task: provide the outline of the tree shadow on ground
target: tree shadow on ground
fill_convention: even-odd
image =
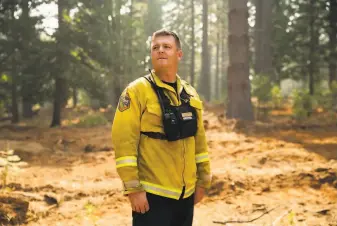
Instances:
[[[317,154],[321,156],[327,160],[337,160],[337,127],[334,125],[329,126],[325,125],[286,125],[270,124],[258,125],[257,123],[253,123],[241,122],[236,126],[235,131],[243,134],[249,137],[253,137],[259,139],[269,139],[269,138],[283,141],[288,143],[292,143],[298,145],[302,147],[309,152]]]

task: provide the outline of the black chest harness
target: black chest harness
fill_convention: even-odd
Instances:
[[[164,139],[170,141],[174,141],[185,138],[190,137],[195,135],[197,131],[197,118],[196,109],[190,105],[190,95],[183,89],[180,95],[181,102],[182,104],[178,106],[174,106],[170,104],[169,98],[164,94],[164,90],[148,77],[144,76],[151,85],[157,95],[162,112],[162,121],[164,129],[164,134],[153,132],[142,132],[142,134],[146,135],[152,138],[159,139]]]

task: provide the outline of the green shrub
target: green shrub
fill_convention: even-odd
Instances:
[[[292,93],[293,104],[292,108],[293,110],[293,114],[296,120],[303,120],[309,117],[311,114],[314,108],[315,100],[314,102],[314,97],[310,95],[308,90],[294,90],[293,95]]]
[[[90,127],[94,126],[105,125],[109,123],[105,116],[101,113],[89,113],[89,114],[82,117],[81,117],[79,121],[76,125],[86,127]]]
[[[82,90],[79,90],[78,93],[78,103],[79,105],[90,106],[90,98],[86,91]]]
[[[274,85],[271,90],[271,97],[274,108],[280,108],[283,101],[283,95],[282,97],[281,89],[278,85]]]
[[[281,89],[278,84],[273,84],[269,76],[263,75],[256,75],[253,77],[252,84],[252,96],[256,97],[258,100],[256,108],[256,118],[259,119],[265,119],[268,115],[271,109],[274,108],[280,108],[282,104],[283,98],[282,94]]]
[[[254,77],[253,75],[252,86],[252,96],[254,96],[258,98],[259,102],[265,103],[271,100],[272,94],[271,96],[272,84],[269,77],[262,75],[255,75]]]
[[[337,104],[337,82],[334,81],[331,85],[330,89],[325,87],[320,87],[319,85],[315,93],[314,98],[317,103],[317,106],[314,107],[318,108],[318,107],[322,109],[326,112],[331,112],[336,110]]]

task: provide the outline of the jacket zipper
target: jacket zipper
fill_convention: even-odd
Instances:
[[[185,159],[185,144],[184,139],[181,140],[183,144],[183,169],[182,174],[183,186],[187,185],[185,183],[184,177],[185,165],[186,160]],[[176,95],[177,93],[178,105],[182,104],[181,103],[181,101],[178,89],[177,88]],[[185,188],[186,190],[186,187]]]
[[[182,172],[183,186],[187,185],[185,183],[184,177],[185,165],[185,144],[184,140],[182,140],[183,144],[183,162],[184,160],[183,165],[183,170]]]

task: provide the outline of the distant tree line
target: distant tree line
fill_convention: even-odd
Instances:
[[[205,101],[226,102],[228,118],[253,119],[251,97],[254,93],[254,80],[262,80],[277,86],[285,78],[304,81],[307,87],[309,95],[315,95],[321,82],[326,81],[332,90],[337,80],[337,0],[320,1],[308,0],[291,1],[283,0],[213,0],[167,0],[127,0],[1,0],[0,8],[0,117],[9,117],[13,123],[19,122],[21,118],[29,118],[34,116],[33,106],[37,104],[53,103],[53,113],[51,126],[61,125],[62,110],[66,105],[68,99],[72,98],[74,107],[78,102],[78,91],[86,92],[90,98],[98,100],[100,106],[105,107],[109,104],[115,107],[121,92],[130,81],[145,74],[147,68],[151,67],[149,59],[149,37],[154,31],[163,27],[171,29],[179,34],[182,40],[184,55],[179,71],[180,75],[196,87]],[[58,28],[52,33],[47,32],[48,28],[41,25],[45,18],[36,12],[45,4],[54,4],[57,12]]]

